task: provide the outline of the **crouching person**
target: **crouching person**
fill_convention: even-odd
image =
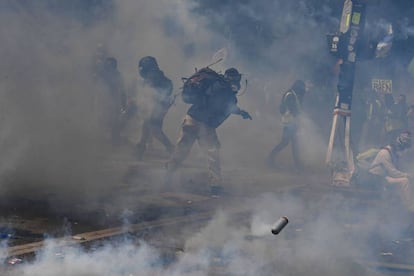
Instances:
[[[412,189],[410,181],[410,176],[408,173],[404,172],[399,169],[399,155],[405,150],[411,147],[411,133],[407,131],[403,132],[391,143],[382,148],[377,154],[370,167],[369,172],[379,181],[384,183],[386,189],[395,189],[399,196],[403,206],[409,211],[414,211],[414,204],[412,198]]]

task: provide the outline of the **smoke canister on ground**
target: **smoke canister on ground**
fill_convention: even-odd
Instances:
[[[280,233],[283,228],[287,225],[289,221],[287,217],[285,216],[284,216],[279,219],[279,220],[274,223],[274,225],[271,230],[272,234],[276,235]]]

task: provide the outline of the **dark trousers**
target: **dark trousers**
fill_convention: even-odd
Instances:
[[[197,121],[190,116],[186,115],[183,122],[180,137],[173,153],[167,165],[169,177],[176,171],[188,155],[195,141],[197,141],[202,149],[206,154],[208,166],[208,170],[209,184],[212,186],[221,186],[221,169],[219,152],[220,144],[215,128],[208,127],[206,124]]]
[[[281,151],[290,144],[291,142],[293,159],[296,167],[296,169],[303,169],[303,166],[301,161],[299,157],[299,153],[297,131],[297,126],[294,124],[288,124],[284,125],[283,130],[282,139],[279,144],[277,144],[271,152],[269,156],[269,163],[274,166],[274,160]]]
[[[169,139],[162,129],[163,125],[163,121],[166,114],[170,106],[155,105],[149,117],[150,118],[145,119],[143,124],[141,138],[137,146],[137,150],[138,158],[142,159],[144,153],[148,145],[152,140],[153,137],[160,141],[166,149],[168,153],[172,153],[174,146]]]

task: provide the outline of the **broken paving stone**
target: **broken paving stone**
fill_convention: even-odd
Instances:
[[[6,262],[10,265],[13,265],[18,264],[22,262],[22,259],[21,259],[14,257],[10,259]]]
[[[0,239],[8,239],[13,237],[14,236],[10,233],[0,233]]]
[[[13,237],[14,235],[14,229],[9,227],[0,227],[0,239],[8,239]]]
[[[184,249],[180,248],[176,248],[175,250],[175,254],[178,255],[176,256],[184,254]]]
[[[413,242],[414,240],[413,238],[407,238],[405,239],[395,240],[392,242],[398,244],[402,243],[406,243]]]

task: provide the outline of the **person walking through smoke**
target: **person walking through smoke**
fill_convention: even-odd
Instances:
[[[136,147],[138,159],[142,159],[145,152],[153,136],[160,141],[164,146],[169,154],[172,153],[174,146],[164,132],[162,128],[164,119],[169,109],[174,102],[174,98],[172,94],[173,88],[172,81],[164,75],[163,71],[161,71],[155,58],[151,56],[147,56],[140,59],[138,66],[140,76],[144,79],[146,85],[150,86],[154,90],[152,108],[149,116],[145,119],[143,124],[141,138]]]
[[[109,125],[111,133],[111,140],[113,145],[119,145],[121,142],[121,132],[125,124],[123,117],[127,109],[127,98],[126,94],[123,80],[117,66],[117,60],[113,57],[108,57],[104,59],[103,67],[100,71],[100,77],[103,81],[107,88],[109,93],[109,100],[108,105],[106,108],[108,125]]]
[[[182,94],[183,102],[191,104],[182,124],[181,133],[174,152],[167,164],[167,183],[169,183],[174,173],[188,155],[194,142],[197,140],[200,146],[206,153],[208,162],[209,183],[212,195],[219,195],[222,189],[221,184],[221,170],[219,154],[220,143],[217,135],[216,130],[231,114],[241,115],[243,119],[252,119],[249,113],[239,108],[237,104],[237,99],[236,95],[240,88],[241,75],[236,68],[230,68],[225,71],[224,75],[219,74],[208,67],[201,69],[197,72],[184,83]]]
[[[303,165],[299,157],[298,140],[298,134],[297,136],[299,115],[301,114],[302,104],[306,89],[304,81],[300,80],[296,80],[292,86],[289,90],[285,92],[282,98],[280,106],[280,112],[282,115],[283,132],[281,141],[275,146],[269,155],[267,159],[267,163],[269,167],[274,168],[275,166],[275,159],[280,152],[291,142],[292,148],[292,153],[297,172],[303,171]]]

